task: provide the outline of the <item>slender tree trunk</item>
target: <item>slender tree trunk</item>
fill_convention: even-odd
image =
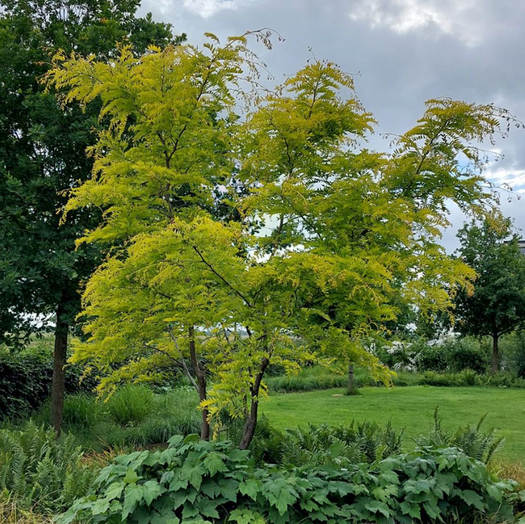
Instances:
[[[53,370],[51,400],[51,425],[59,436],[62,428],[65,388],[65,367],[67,359],[68,337],[69,325],[65,318],[64,305],[60,303],[57,309],[53,359]]]
[[[491,373],[492,375],[496,374],[499,368],[499,334],[495,332],[492,336],[493,340],[492,362],[491,369]]]
[[[348,391],[353,393],[354,389],[354,367],[353,363],[349,363],[348,374]]]
[[[238,448],[242,450],[248,449],[254,435],[258,419],[259,395],[261,383],[266,369],[269,364],[269,359],[265,357],[261,362],[259,373],[257,374],[253,383],[250,389],[251,393],[251,403],[250,410],[244,425],[242,437]]]
[[[196,353],[195,334],[194,328],[193,326],[189,328],[189,342],[190,358],[193,369],[197,379],[199,400],[201,402],[207,399],[207,387],[205,375],[199,364]],[[210,425],[208,419],[208,409],[202,409],[201,440],[209,440],[210,436]]]

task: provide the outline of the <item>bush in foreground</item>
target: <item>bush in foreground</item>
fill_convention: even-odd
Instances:
[[[95,483],[93,495],[79,500],[58,519],[58,524],[77,522],[159,524],[236,522],[240,524],[281,524],[333,522],[409,523],[439,520],[447,522],[489,516],[498,522],[512,517],[512,508],[505,497],[515,489],[515,482],[493,481],[483,463],[470,458],[456,448],[421,447],[412,453],[393,456],[376,463],[349,465],[345,468],[319,467],[257,468],[247,452],[233,449],[229,442],[212,443],[199,441],[197,435],[185,438],[173,437],[168,448],[162,451],[143,451],[117,457],[111,465],[103,469]]]

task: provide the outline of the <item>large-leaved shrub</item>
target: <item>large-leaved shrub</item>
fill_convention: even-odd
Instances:
[[[496,521],[512,517],[512,508],[504,497],[516,487],[514,483],[493,480],[482,463],[467,456],[456,448],[442,448],[422,447],[412,453],[393,456],[373,464],[358,464],[336,468],[332,466],[314,467],[310,464],[300,467],[256,467],[248,452],[233,449],[229,442],[212,443],[200,441],[196,435],[183,440],[181,436],[172,438],[169,447],[162,451],[144,451],[117,457],[113,464],[103,469],[95,483],[93,494],[78,501],[57,520],[59,524],[77,522],[157,524],[201,523],[274,524],[361,522],[395,524],[441,521],[450,522],[460,520],[470,522],[479,516],[492,516]]]

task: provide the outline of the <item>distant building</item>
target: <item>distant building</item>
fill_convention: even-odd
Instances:
[[[518,246],[521,252],[521,253],[525,255],[525,239],[521,239],[519,240],[518,241]]]

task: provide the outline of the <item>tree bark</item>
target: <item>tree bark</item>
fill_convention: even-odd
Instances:
[[[65,391],[65,367],[67,359],[68,339],[69,324],[66,320],[63,304],[59,304],[57,309],[53,359],[53,370],[51,400],[51,424],[58,436],[60,435],[62,429]]]
[[[255,431],[258,419],[259,395],[261,383],[266,369],[269,364],[269,359],[265,357],[262,359],[259,372],[256,376],[250,389],[251,395],[251,402],[250,411],[244,425],[242,438],[239,445],[239,449],[244,450],[248,449],[253,438]]]
[[[206,378],[204,373],[200,366],[197,358],[194,327],[193,326],[189,328],[189,344],[190,358],[193,369],[197,379],[198,393],[200,402],[206,400],[207,396],[207,389]],[[202,409],[201,440],[209,440],[210,436],[210,425],[208,419],[208,409]]]
[[[351,362],[349,365],[348,372],[348,391],[350,392],[354,391],[354,366]]]
[[[494,375],[498,372],[499,366],[499,334],[494,332],[492,336],[493,340],[492,362],[491,369],[491,374]]]

